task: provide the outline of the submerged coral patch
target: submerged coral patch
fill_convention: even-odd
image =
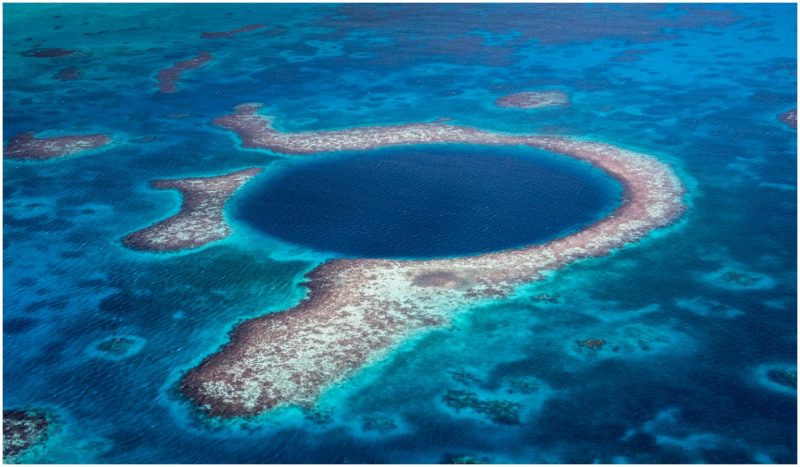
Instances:
[[[732,268],[726,267],[719,270],[703,275],[706,281],[718,287],[733,290],[755,290],[770,289],[776,286],[776,281],[769,276],[761,273],[750,271],[746,271],[739,268]]]
[[[508,95],[497,99],[495,103],[498,107],[526,109],[534,109],[558,106],[565,106],[569,105],[569,98],[567,94],[561,91],[541,91],[537,92],[524,92]]]
[[[31,448],[46,441],[49,428],[52,423],[51,417],[46,412],[31,410],[3,410],[3,462],[14,462]]]
[[[775,392],[795,396],[797,395],[797,368],[796,364],[765,364],[755,368],[755,378],[757,383],[763,387]]]
[[[138,336],[126,335],[120,336],[113,336],[99,340],[91,344],[88,350],[91,355],[108,360],[119,361],[130,357],[138,353],[145,346],[146,340]]]
[[[522,407],[520,403],[504,400],[487,400],[479,398],[474,392],[461,390],[449,390],[442,398],[444,404],[458,412],[465,409],[469,409],[485,416],[494,423],[506,425],[516,425],[520,424],[520,411]]]

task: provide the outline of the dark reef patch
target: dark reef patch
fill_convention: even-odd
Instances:
[[[463,409],[470,409],[489,418],[493,423],[508,425],[520,425],[520,412],[522,407],[521,403],[503,400],[486,400],[479,398],[474,392],[459,390],[451,390],[444,395],[442,399],[445,404],[458,412]]]
[[[794,390],[797,390],[797,374],[796,369],[776,368],[767,370],[767,378],[773,382]]]
[[[94,356],[115,361],[126,359],[138,353],[144,346],[146,342],[142,337],[126,335],[124,336],[113,336],[97,341],[90,346],[89,353]]]

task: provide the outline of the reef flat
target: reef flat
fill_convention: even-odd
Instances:
[[[556,270],[582,258],[602,256],[675,221],[685,209],[681,199],[685,189],[669,167],[652,157],[603,143],[544,136],[511,135],[437,123],[355,128],[335,131],[284,133],[272,130],[269,119],[256,113],[260,104],[238,105],[234,114],[215,119],[215,124],[237,132],[244,146],[288,154],[305,154],[419,143],[468,143],[490,145],[523,145],[582,160],[596,166],[620,182],[624,189],[624,202],[611,215],[579,231],[552,241],[524,248],[456,258],[417,260],[338,259],[323,263],[307,275],[309,296],[293,308],[245,321],[230,333],[230,342],[185,374],[179,386],[183,394],[211,415],[226,417],[254,415],[282,405],[311,406],[323,391],[359,369],[380,358],[408,338],[430,328],[447,325],[455,311],[482,298],[505,296],[520,284],[544,278],[544,272]]]
[[[528,109],[541,108],[555,106],[564,106],[569,105],[569,99],[566,93],[559,91],[544,91],[540,92],[526,92],[516,93],[496,99],[495,103],[498,107]]]
[[[202,51],[194,58],[178,62],[171,67],[160,70],[157,75],[158,87],[159,91],[163,93],[174,93],[178,91],[176,86],[182,75],[185,71],[203,66],[206,62],[210,61],[213,57],[209,52]]]
[[[71,155],[88,150],[103,147],[111,142],[111,138],[102,134],[72,135],[37,138],[34,133],[22,133],[14,137],[4,149],[4,157],[9,159],[30,160],[44,160]]]
[[[35,411],[13,410],[3,410],[3,462],[13,462],[21,455],[34,446],[45,441],[51,421],[44,412]]]
[[[123,243],[130,248],[145,251],[176,251],[200,247],[210,242],[222,239],[228,236],[231,230],[224,218],[222,211],[225,204],[232,194],[261,171],[261,168],[251,168],[228,174],[211,177],[157,180],[151,182],[152,187],[158,189],[176,189],[183,195],[183,202],[179,213],[151,226],[128,235],[123,239]]]

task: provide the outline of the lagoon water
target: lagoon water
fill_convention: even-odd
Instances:
[[[58,420],[46,444],[30,453],[26,461],[135,463],[432,462],[475,460],[495,462],[783,462],[796,462],[796,388],[787,379],[769,380],[774,371],[796,372],[796,132],[777,120],[777,115],[796,106],[796,6],[788,4],[680,5],[323,5],[5,4],[4,9],[4,144],[20,132],[111,134],[115,141],[107,150],[41,163],[3,162],[3,408],[44,408]],[[618,202],[619,190],[609,179],[545,155],[501,150],[400,148],[299,160],[266,151],[243,149],[235,136],[210,123],[243,102],[263,102],[279,131],[308,131],[450,119],[450,123],[503,132],[549,134],[606,142],[655,156],[673,167],[687,187],[687,212],[678,224],[603,258],[579,262],[519,290],[509,298],[459,311],[452,326],[421,335],[323,395],[313,416],[293,407],[247,421],[207,420],[174,390],[180,375],[227,341],[227,332],[241,320],[291,307],[304,297],[303,275],[331,256],[446,255],[506,247],[547,238],[603,215]],[[226,213],[235,233],[223,241],[178,255],[127,251],[120,238],[178,211],[179,195],[149,188],[152,179],[221,174],[255,165],[266,171],[234,197]],[[385,231],[372,246],[358,236],[323,235],[344,217],[365,228],[406,210],[413,220],[430,214],[432,203],[421,187],[434,174],[448,190],[434,193],[450,215],[458,205],[466,210],[452,236],[429,232],[391,252]],[[555,89],[568,93],[571,105],[537,110],[499,109],[493,101],[509,93]],[[448,406],[448,393],[518,406],[519,424],[496,424],[485,413]],[[156,73],[203,50],[215,57],[202,68],[185,72],[174,94],[157,93]],[[348,171],[366,193],[364,215],[340,207],[359,187],[345,184]],[[131,344],[110,359],[98,354],[98,344],[116,336]],[[255,22],[266,26],[226,38],[203,38],[202,32],[229,31]],[[31,49],[72,48],[80,53],[51,58],[30,56]],[[293,195],[321,196],[332,179],[337,185],[331,197],[311,204]],[[62,81],[54,77],[70,67],[79,70],[76,80]],[[465,199],[493,200],[485,212]],[[481,185],[481,174],[493,171],[492,185]],[[558,222],[541,223],[556,206]],[[485,216],[483,225],[470,225],[469,216]],[[519,183],[527,175],[549,183]],[[581,180],[572,186],[549,176]],[[304,214],[284,224],[293,210]],[[510,182],[509,193],[493,184]],[[319,210],[335,210],[324,220]]]

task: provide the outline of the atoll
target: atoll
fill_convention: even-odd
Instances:
[[[788,127],[792,129],[797,129],[797,110],[796,108],[780,114],[778,118],[782,122]]]
[[[497,424],[516,425],[520,423],[520,418],[521,403],[502,400],[485,400],[478,398],[476,394],[472,392],[459,390],[449,390],[442,399],[445,404],[458,412],[463,409],[470,409],[487,417],[493,422]]]
[[[201,35],[202,38],[210,39],[229,38],[242,33],[247,32],[265,27],[264,25],[260,24],[252,24],[244,26],[238,28],[226,31],[218,32],[202,32]]]
[[[211,177],[160,180],[151,181],[151,187],[158,189],[176,189],[183,195],[183,202],[178,213],[151,226],[128,235],[123,239],[123,243],[130,248],[138,250],[159,252],[176,251],[200,247],[210,242],[226,238],[232,231],[225,220],[222,211],[229,198],[243,185],[263,170],[259,168],[251,168],[228,174]]]
[[[177,62],[171,67],[160,70],[157,74],[156,78],[158,82],[158,88],[161,93],[174,93],[178,90],[176,85],[185,71],[203,66],[207,62],[213,58],[209,52],[202,51],[194,58]]]
[[[11,410],[3,410],[3,462],[13,462],[21,455],[37,444],[41,444],[46,440],[49,427],[51,423],[51,419],[46,413],[39,411]]]
[[[73,135],[37,138],[34,133],[22,133],[14,137],[4,149],[4,157],[10,159],[41,161],[59,157],[71,155],[81,152],[102,147],[111,143],[111,138],[102,134]]]
[[[523,145],[586,161],[618,180],[624,186],[624,202],[609,216],[581,230],[546,243],[513,250],[463,257],[425,260],[337,259],[326,262],[307,274],[308,297],[293,308],[247,320],[231,330],[229,343],[186,372],[179,385],[183,394],[212,416],[247,416],[285,405],[312,406],[322,392],[357,370],[381,358],[406,339],[425,330],[449,324],[455,312],[483,298],[505,296],[521,284],[543,279],[545,272],[559,269],[580,259],[603,256],[645,236],[652,230],[672,224],[684,211],[682,184],[669,167],[655,158],[602,143],[556,137],[494,133],[473,128],[437,123],[352,128],[348,130],[284,133],[271,129],[270,120],[258,114],[259,104],[239,105],[234,113],[214,120],[215,124],[238,133],[244,146],[286,154],[309,154],[421,143],[465,143],[489,145]]]
[[[555,106],[565,106],[569,105],[569,99],[568,95],[561,91],[543,91],[539,92],[526,92],[516,93],[496,99],[495,104],[499,107],[508,108],[531,109],[541,108]]]

